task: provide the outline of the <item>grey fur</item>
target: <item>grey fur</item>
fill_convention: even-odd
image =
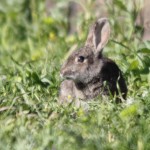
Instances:
[[[74,99],[78,99],[87,100],[92,99],[96,97],[101,94],[102,95],[117,95],[119,94],[118,90],[117,85],[118,84],[123,98],[125,99],[126,98],[127,90],[126,84],[121,72],[117,65],[111,60],[102,56],[102,51],[108,40],[109,39],[110,29],[109,23],[107,18],[102,18],[97,20],[95,24],[93,25],[92,26],[89,32],[85,46],[73,52],[68,58],[64,65],[62,66],[61,71],[61,76],[66,79],[61,84],[60,89],[60,93],[59,98],[60,102],[72,101]],[[103,83],[106,82],[105,84]]]

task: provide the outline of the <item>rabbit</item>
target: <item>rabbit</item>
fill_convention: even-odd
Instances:
[[[91,26],[85,45],[77,50],[73,51],[66,61],[63,65],[60,72],[60,76],[65,79],[61,84],[60,87],[59,99],[60,103],[70,102],[75,99],[79,99],[85,101],[87,101],[93,99],[99,95],[110,95],[119,97],[119,90],[121,94],[123,99],[126,99],[127,93],[127,88],[125,80],[122,75],[121,71],[114,61],[108,58],[103,57],[102,53],[104,48],[108,41],[110,34],[110,26],[108,18],[100,18]],[[120,98],[117,98],[116,102],[117,101],[121,102]]]

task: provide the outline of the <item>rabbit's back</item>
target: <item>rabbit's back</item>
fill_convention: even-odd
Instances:
[[[111,60],[107,58],[102,58],[102,60],[101,60],[103,64],[102,67],[100,74],[100,77],[101,81],[99,82],[102,82],[104,87],[104,94],[108,94],[107,95],[111,93],[114,97],[114,95],[118,95],[119,93],[119,91],[122,95],[124,99],[126,99],[127,89],[127,87],[121,71],[114,61]],[[105,83],[106,81],[106,85],[104,85]]]

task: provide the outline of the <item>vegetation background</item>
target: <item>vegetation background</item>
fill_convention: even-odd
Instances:
[[[47,150],[51,149],[56,150],[73,150],[80,149],[84,150],[107,149],[112,149],[127,150],[131,149],[146,150],[150,149],[150,56],[150,42],[147,41],[143,42],[140,37],[140,31],[134,25],[139,8],[134,6],[133,1],[127,0],[126,1],[116,0],[110,5],[108,0],[106,0],[107,8],[112,29],[110,41],[104,51],[104,54],[115,61],[119,66],[124,74],[128,87],[128,94],[127,101],[117,105],[111,97],[109,100],[103,100],[99,98],[96,100],[88,103],[89,107],[88,112],[83,110],[83,108],[76,108],[71,104],[68,106],[59,106],[57,102],[60,82],[59,71],[61,65],[69,50],[75,46],[81,46],[85,40],[89,26],[92,21],[96,19],[93,13],[93,6],[94,0],[89,0],[85,3],[80,2],[81,6],[84,7],[84,13],[80,13],[77,19],[78,31],[71,35],[67,35],[67,9],[68,1],[64,0],[56,0],[56,6],[51,9],[51,15],[47,15],[45,7],[45,1],[41,0],[1,0],[0,5],[0,150]],[[123,19],[117,19],[122,15]]]

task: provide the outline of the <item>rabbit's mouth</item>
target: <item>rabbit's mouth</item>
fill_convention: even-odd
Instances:
[[[61,79],[66,80],[64,79],[71,80],[75,80],[74,75],[66,75],[60,74]]]
[[[73,80],[73,77],[67,76],[69,77],[65,77],[65,79],[69,80]]]

